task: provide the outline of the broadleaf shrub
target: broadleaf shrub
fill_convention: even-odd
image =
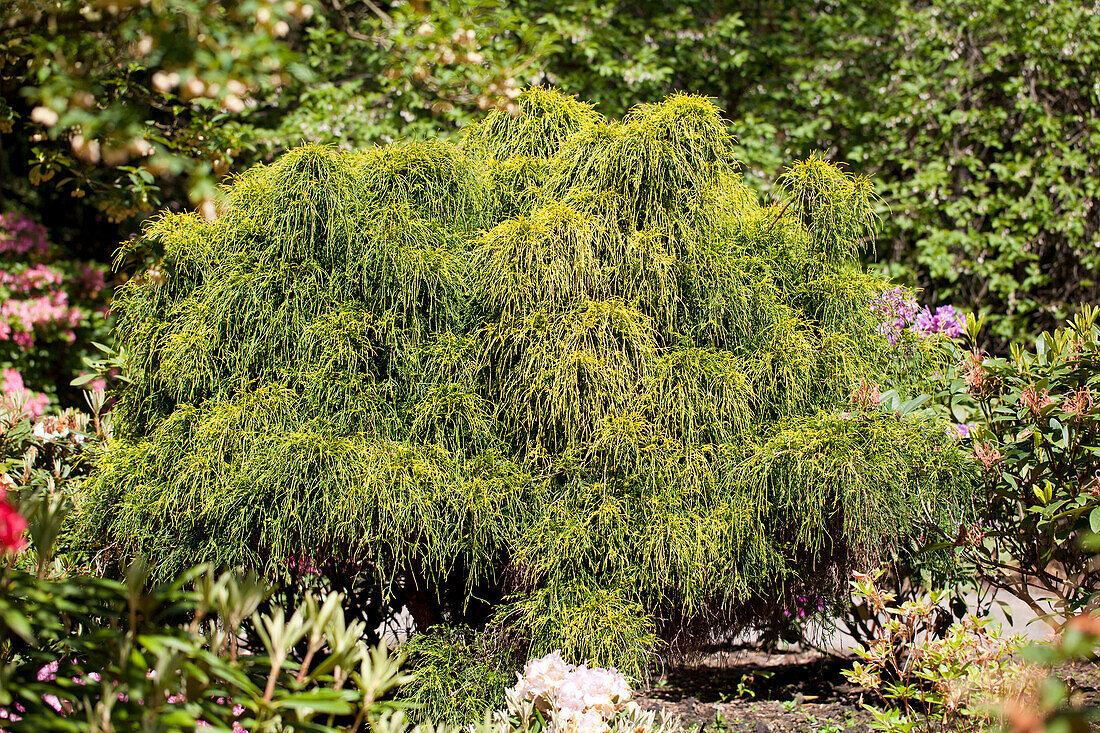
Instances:
[[[876,623],[876,633],[866,646],[857,647],[855,653],[862,661],[842,673],[855,684],[868,689],[878,699],[881,705],[864,705],[876,717],[870,727],[889,733],[911,733],[915,731],[982,731],[993,727],[1007,705],[1020,709],[1037,704],[1040,671],[1017,657],[1025,639],[1019,634],[1004,636],[999,625],[990,618],[970,615],[945,627],[939,609],[944,592],[938,590],[900,604],[876,583],[881,571],[855,577],[854,594],[871,605]]]
[[[535,654],[561,648],[570,659],[639,672],[665,641],[689,648],[753,624],[781,623],[796,596],[839,597],[851,568],[865,566],[902,537],[923,506],[946,511],[970,487],[973,466],[941,422],[851,402],[853,389],[897,377],[896,359],[871,303],[891,285],[861,269],[856,254],[874,232],[870,183],[816,157],[790,166],[774,202],[763,206],[741,178],[727,124],[708,100],[687,94],[636,107],[620,122],[603,121],[589,106],[548,89],[531,88],[516,99],[516,115],[494,110],[457,145],[443,141],[403,142],[355,153],[307,145],[231,181],[217,220],[166,213],[144,233],[166,252],[161,275],[131,280],[116,296],[118,345],[128,364],[113,416],[116,436],[100,453],[79,506],[80,535],[120,563],[148,555],[158,576],[168,577],[200,562],[252,569],[285,582],[301,560],[351,562],[370,591],[361,612],[373,622],[406,608],[420,631],[442,623],[505,629]]]
[[[1100,71],[1097,42],[1100,20],[1094,3],[1059,0],[1038,4],[1021,0],[938,0],[810,2],[784,0],[744,15],[748,34],[759,41],[735,79],[745,85],[729,94],[748,123],[768,124],[788,157],[823,149],[877,175],[887,212],[875,250],[884,271],[922,287],[927,302],[946,301],[988,316],[984,347],[1003,353],[1011,342],[1066,319],[1081,301],[1094,302],[1098,295],[1098,167],[1094,154],[1100,135],[1088,121],[1100,102],[1100,92],[1091,81]],[[750,149],[767,170],[774,151]]]
[[[1014,344],[1009,358],[993,358],[976,349],[962,351],[944,406],[974,421],[970,441],[973,463],[982,470],[982,481],[973,495],[977,511],[953,533],[941,538],[958,550],[960,562],[985,581],[1016,596],[1056,629],[1081,610],[1095,608],[1100,580],[1095,547],[1087,540],[1100,529],[1100,406],[1094,395],[1100,396],[1100,310],[1087,304],[1064,327],[1040,334],[1032,345]],[[981,324],[972,320],[970,331],[975,334]]]
[[[59,428],[56,416],[35,419],[0,413],[0,639],[0,730],[103,731],[119,730],[188,731],[204,726],[239,733],[271,730],[350,731],[362,729],[405,731],[408,725],[390,715],[400,708],[392,700],[393,690],[409,679],[399,671],[400,659],[364,643],[364,622],[345,618],[339,593],[301,594],[294,609],[286,609],[259,578],[197,566],[159,583],[148,583],[149,564],[138,558],[119,579],[98,576],[69,551],[71,503],[80,483],[82,448],[109,436],[108,419],[71,419]]]

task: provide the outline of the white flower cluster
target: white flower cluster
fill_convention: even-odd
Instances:
[[[69,439],[79,445],[83,443],[85,439],[84,431],[87,419],[74,410],[67,410],[59,415],[44,416],[35,421],[32,435],[45,442],[57,442]]]
[[[613,730],[638,730],[652,727],[652,715],[643,714],[632,700],[632,690],[626,677],[614,669],[591,668],[583,664],[578,666],[567,663],[562,657],[560,651],[555,651],[543,657],[528,661],[515,686],[506,690],[509,718],[522,720],[518,728],[527,731],[531,716],[536,710],[549,717],[549,733],[607,733]]]

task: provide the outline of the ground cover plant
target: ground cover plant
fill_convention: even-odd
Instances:
[[[923,506],[948,508],[968,485],[970,465],[953,434],[935,419],[889,412],[861,397],[890,375],[894,351],[871,304],[889,285],[861,269],[856,256],[873,229],[870,184],[815,157],[790,167],[775,205],[761,206],[739,177],[726,125],[710,101],[687,95],[636,108],[621,124],[604,121],[588,105],[537,87],[519,97],[519,114],[492,113],[458,144],[428,140],[347,153],[310,145],[233,180],[217,220],[167,213],[145,231],[167,252],[161,271],[131,281],[116,298],[119,347],[128,360],[114,413],[115,438],[100,453],[77,508],[80,536],[122,567],[138,554],[149,558],[155,577],[169,577],[201,562],[252,569],[287,585],[318,577],[344,591],[371,628],[404,607],[422,631],[442,623],[507,630],[510,647],[641,671],[656,651],[695,645],[754,624],[781,623],[801,598],[820,605],[846,592],[846,575],[907,534]]]

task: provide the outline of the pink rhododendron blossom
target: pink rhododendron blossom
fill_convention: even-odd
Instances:
[[[8,252],[16,254],[45,254],[49,248],[45,228],[25,215],[17,212],[13,212],[5,214],[0,214],[0,252]]]
[[[632,692],[627,678],[614,669],[590,668],[585,665],[576,666],[565,662],[558,650],[541,658],[529,660],[514,687],[505,692],[510,700],[533,701],[539,709],[550,711],[551,717],[550,730],[556,733],[605,733],[611,729],[610,719],[629,708]]]
[[[24,385],[23,378],[19,371],[13,368],[5,368],[0,375],[0,410],[5,410],[35,418],[42,416],[49,404],[49,399],[47,395],[30,391]]]
[[[37,679],[39,682],[48,681],[55,681],[59,665],[58,660],[54,660],[41,668],[37,674]]]
[[[34,345],[36,329],[53,326],[63,329],[67,333],[71,333],[71,328],[80,325],[84,318],[79,309],[69,306],[67,292],[56,290],[42,296],[22,299],[9,299],[0,304],[0,339],[12,339],[24,349],[28,349]]]
[[[558,690],[566,678],[575,670],[574,666],[567,663],[562,657],[560,651],[555,651],[541,658],[529,660],[526,664],[522,675],[518,675],[518,682],[514,690],[522,697],[534,700]]]
[[[0,271],[0,287],[6,288],[13,294],[23,295],[62,284],[64,278],[60,271],[42,264],[36,264],[22,271],[11,272],[5,271]]]
[[[106,286],[105,275],[104,270],[91,264],[84,264],[81,269],[80,277],[77,284],[81,295],[86,298],[93,299],[99,296]]]
[[[102,378],[97,378],[84,383],[83,388],[92,392],[105,390],[107,385],[106,380]],[[85,378],[91,375],[87,373],[81,373],[78,377]]]

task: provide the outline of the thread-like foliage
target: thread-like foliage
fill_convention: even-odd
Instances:
[[[884,379],[891,357],[869,305],[887,283],[860,270],[853,255],[873,228],[870,185],[816,158],[793,166],[782,183],[787,197],[763,206],[740,178],[727,126],[707,99],[683,94],[633,110],[621,123],[603,120],[588,106],[551,90],[531,89],[519,98],[517,116],[494,110],[457,145],[439,141],[400,143],[353,154],[313,145],[229,182],[221,216],[210,224],[190,215],[166,214],[145,231],[164,248],[163,276],[134,278],[117,296],[118,340],[129,361],[129,381],[118,397],[115,441],[99,457],[81,506],[84,536],[122,556],[149,555],[163,576],[200,561],[255,569],[291,582],[307,564],[344,569],[327,577],[375,617],[407,608],[421,630],[441,622],[498,628],[503,638],[637,671],[664,640],[694,643],[781,618],[796,594],[824,598],[846,587],[846,573],[903,536],[922,507],[942,507],[968,480],[961,453],[939,424],[853,408],[847,397],[861,382]]]

